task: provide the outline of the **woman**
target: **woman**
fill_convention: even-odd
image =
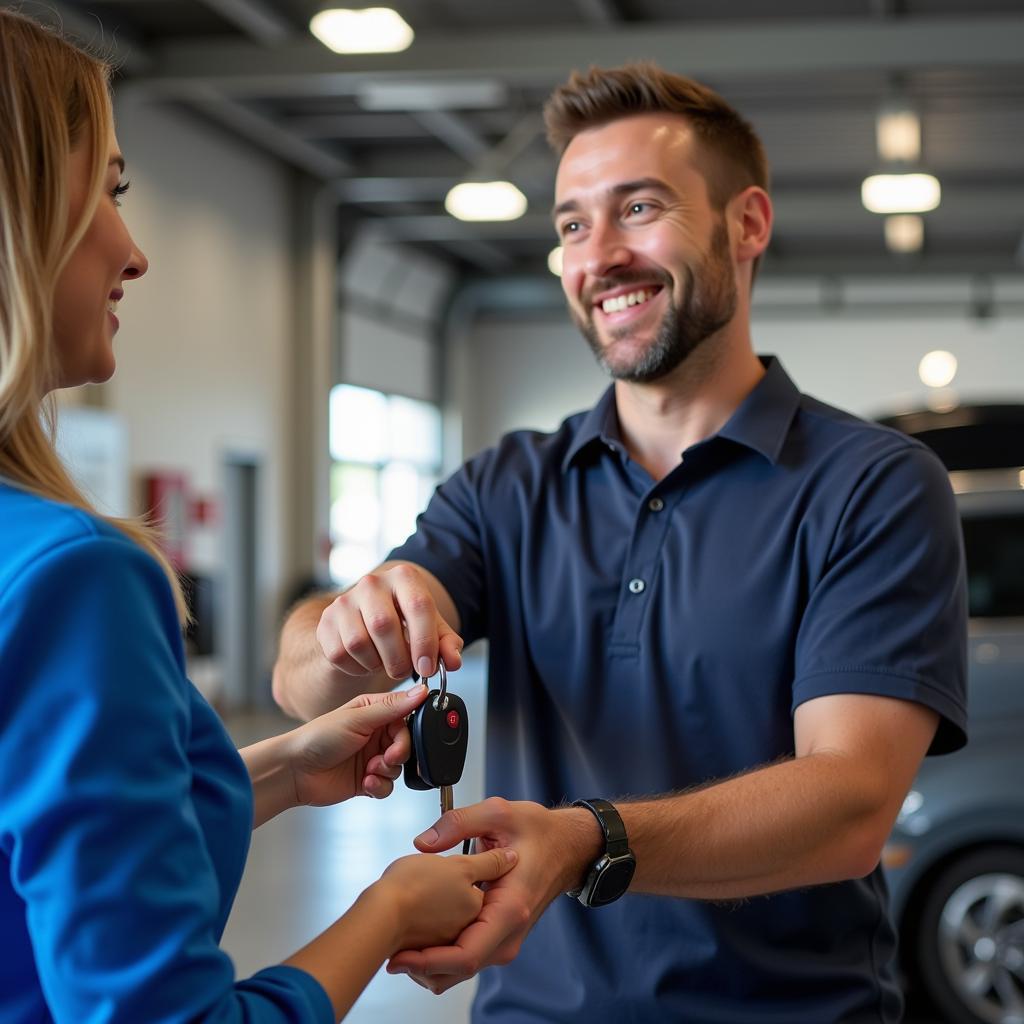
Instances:
[[[56,456],[41,414],[53,389],[106,380],[115,370],[112,344],[123,287],[148,269],[118,214],[124,165],[113,132],[106,66],[20,15],[0,10],[0,751],[0,1023],[18,1022],[333,1021],[344,1015],[383,961],[396,952],[449,941],[479,914],[483,894],[474,883],[499,877],[515,857],[499,850],[469,857],[412,856],[398,860],[334,925],[284,963],[238,983],[218,943],[242,872],[251,828],[292,805],[334,803],[355,795],[387,796],[410,749],[403,718],[425,697],[424,686],[405,694],[367,696],[281,736],[236,753],[214,713],[185,677],[180,630],[184,609],[178,582],[142,523],[100,517],[73,484]]]

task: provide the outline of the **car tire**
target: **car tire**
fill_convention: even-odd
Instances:
[[[1018,1024],[1024,1020],[1024,849],[1012,846],[992,846],[978,849],[951,863],[933,880],[922,904],[915,944],[917,977],[937,1011],[951,1024]]]

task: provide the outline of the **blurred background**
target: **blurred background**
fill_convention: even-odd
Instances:
[[[543,138],[539,107],[572,69],[647,58],[712,85],[748,117],[765,142],[773,170],[776,231],[754,292],[754,339],[759,352],[777,354],[803,390],[869,418],[1024,402],[1024,4],[1011,0],[402,0],[381,38],[365,40],[350,22],[333,41],[311,0],[46,0],[17,6],[116,59],[115,114],[132,186],[123,214],[152,267],[119,308],[118,372],[108,384],[64,395],[60,442],[71,465],[105,510],[154,513],[163,522],[170,556],[189,579],[196,621],[189,645],[193,678],[243,740],[282,726],[270,707],[269,678],[280,620],[299,594],[354,581],[408,534],[438,479],[512,427],[548,428],[593,402],[607,383],[564,312],[550,219],[555,163]],[[262,829],[226,941],[243,971],[288,953],[333,915],[434,817],[433,795],[403,793],[388,804],[293,816]],[[380,1007],[412,1007],[426,1020],[464,1020],[468,989],[434,1001],[402,979],[380,979],[356,1011],[380,1019]],[[483,713],[484,672],[478,651],[459,680],[475,716]],[[1011,993],[989,1014],[960,1019],[1024,1022],[1024,981],[1014,1004]],[[476,749],[456,797],[464,803],[481,795]],[[295,863],[326,851],[306,879],[294,878]],[[999,430],[1019,439],[1023,421],[1010,418]],[[482,196],[456,186],[490,183]]]

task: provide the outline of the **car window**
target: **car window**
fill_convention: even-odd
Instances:
[[[1024,617],[1024,517],[1016,515],[967,516],[962,520],[968,573],[968,591],[970,616],[978,618]]]

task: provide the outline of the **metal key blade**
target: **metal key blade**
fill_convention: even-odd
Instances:
[[[449,785],[440,787],[440,807],[442,815],[448,811],[452,810],[454,806],[453,795],[453,787]]]

